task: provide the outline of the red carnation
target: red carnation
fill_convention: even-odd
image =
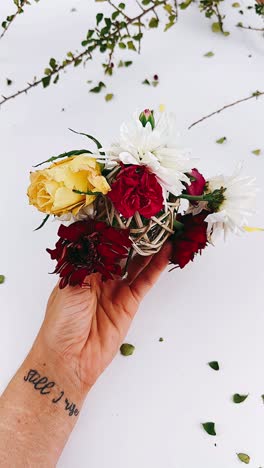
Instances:
[[[180,234],[179,232],[171,237],[173,249],[172,251],[171,262],[183,269],[189,261],[193,261],[195,254],[199,253],[206,247],[207,243],[207,224],[204,219],[208,216],[208,212],[203,212],[195,216],[191,214],[183,215],[178,215],[176,220],[183,224],[183,229]]]
[[[196,168],[193,168],[191,172],[188,174],[195,180],[192,180],[191,184],[186,186],[186,192],[190,195],[195,196],[199,196],[203,194],[206,182],[205,178],[203,176]]]
[[[86,276],[96,272],[102,273],[102,280],[112,279],[114,274],[121,276],[120,260],[126,258],[128,254],[128,250],[131,245],[128,229],[118,230],[105,224],[107,223],[90,220],[91,221],[79,221],[67,226],[61,225],[58,231],[59,239],[54,250],[46,249],[53,259],[57,260],[57,265],[54,272],[60,275],[61,280],[59,286],[62,290],[68,284],[72,286],[83,285]]]
[[[111,191],[107,195],[111,200],[119,212],[126,218],[133,216],[137,211],[146,218],[150,218],[159,212],[163,206],[163,198],[162,189],[154,174],[148,171],[148,169],[144,166],[135,165],[125,166],[123,165],[121,170],[117,176],[111,187]]]

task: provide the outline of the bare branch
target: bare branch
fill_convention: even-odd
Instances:
[[[213,116],[220,113],[225,110],[229,108],[237,105],[243,102],[249,101],[250,100],[256,98],[256,99],[261,96],[264,95],[264,91],[256,91],[249,96],[245,98],[240,99],[236,101],[226,105],[219,109],[203,117],[191,124],[188,128],[189,129]]]

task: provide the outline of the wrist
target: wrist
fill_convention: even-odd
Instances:
[[[74,402],[77,408],[81,406],[90,388],[82,383],[79,378],[73,362],[68,362],[56,351],[49,348],[42,339],[39,334],[22,366],[25,374],[24,377],[25,382],[32,383],[35,389],[39,391],[41,395],[47,395],[49,399],[54,400],[60,399],[57,405],[62,406],[59,402],[66,404],[65,401]]]

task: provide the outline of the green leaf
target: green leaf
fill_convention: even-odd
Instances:
[[[212,436],[216,436],[215,427],[215,423],[213,422],[207,422],[202,424],[203,429],[210,435]]]
[[[234,8],[240,8],[241,5],[239,4],[241,3],[235,2],[232,4],[233,9]]]
[[[254,149],[256,150],[252,150],[252,154],[259,156],[261,153],[261,149]]]
[[[43,87],[45,88],[49,86],[51,78],[50,74],[49,76],[43,77],[42,80]]]
[[[55,161],[58,159],[66,158],[68,157],[75,156],[86,153],[88,154],[92,154],[92,152],[88,150],[82,149],[80,150],[73,150],[69,152],[65,152],[57,156],[53,156],[46,160],[42,162],[37,164],[38,165],[32,166],[35,168],[47,163]]]
[[[249,394],[245,395],[241,395],[237,393],[233,395],[233,402],[237,404],[239,404],[243,402],[248,398]]]
[[[69,129],[69,130],[76,134],[86,136],[87,138],[92,140],[96,145],[98,149],[101,149],[102,147],[101,143],[94,137],[93,136],[82,132],[78,132],[70,128]],[[105,153],[101,153],[99,154],[103,154]]]
[[[151,0],[142,0],[142,5],[144,5],[145,6],[150,4]]]
[[[3,284],[5,281],[5,276],[4,275],[0,275],[0,284]]]
[[[54,79],[53,83],[56,84],[59,80],[59,74],[57,74]]]
[[[189,7],[189,5],[194,1],[192,0],[187,0],[184,2],[180,3],[180,9],[184,10]]]
[[[154,17],[150,19],[149,23],[149,27],[152,28],[157,28],[159,24],[159,22],[158,18]]]
[[[163,342],[164,340],[161,336],[159,339],[159,342]]]
[[[230,35],[230,32],[226,31],[225,32],[224,30],[223,35],[227,37],[228,36]]]
[[[128,49],[136,51],[136,48],[133,42],[134,41],[128,41],[127,43]]]
[[[49,63],[50,67],[54,70],[56,67],[56,60],[53,58],[51,58]]]
[[[150,81],[147,79],[146,79],[141,83],[143,84],[150,85]]]
[[[120,353],[124,356],[129,356],[133,354],[135,349],[135,348],[132,344],[124,343],[123,343],[120,348]]]
[[[132,65],[133,61],[125,61],[124,64],[125,67],[128,67]]]
[[[105,100],[107,102],[113,99],[114,95],[113,93],[108,93],[107,95],[106,93]]]
[[[120,49],[126,49],[126,44],[122,42],[118,42],[120,43],[118,44]]]
[[[12,85],[13,81],[11,79],[7,78],[6,77],[6,82],[8,86]]]
[[[75,189],[71,190],[75,193],[85,195],[92,195],[97,196],[95,195],[100,195],[103,193],[101,192],[86,191],[82,191]]]
[[[50,216],[50,214],[48,214],[43,220],[41,224],[35,229],[33,230],[35,231],[39,230],[45,225],[48,220]]]
[[[217,371],[219,371],[220,368],[219,365],[218,361],[212,361],[207,364],[214,370]]]
[[[120,12],[118,11],[116,11],[112,13],[112,19],[114,20],[119,16]]]
[[[214,22],[211,26],[212,31],[215,33],[222,32],[221,29],[221,27],[219,23],[218,22]]]
[[[215,55],[214,52],[210,51],[206,53],[205,52],[204,57],[208,57],[209,58],[214,56]]]
[[[119,8],[121,9],[125,9],[126,6],[125,3],[124,4],[123,2],[119,4]]]
[[[172,6],[173,5],[165,4],[163,7],[165,11],[166,11],[170,14],[172,14],[173,9]]]
[[[246,464],[249,464],[250,462],[250,456],[244,453],[237,453],[237,456],[240,461]]]
[[[217,144],[224,144],[222,143],[226,142],[227,138],[226,137],[222,137],[217,140],[216,141]]]
[[[106,87],[106,85],[102,82],[100,81],[97,86],[94,87],[89,90],[89,92],[96,93],[100,93],[102,89]]]
[[[103,17],[103,13],[98,13],[96,16],[96,21],[97,25],[102,21]]]

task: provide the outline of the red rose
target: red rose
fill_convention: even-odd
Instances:
[[[162,189],[154,174],[148,171],[148,169],[144,166],[135,165],[125,166],[123,165],[111,187],[111,191],[107,195],[111,200],[118,211],[126,218],[133,216],[137,211],[146,218],[150,218],[159,212],[163,206],[163,196]]]
[[[192,184],[186,186],[186,192],[190,195],[195,196],[199,196],[203,194],[204,189],[206,182],[206,181],[202,174],[195,168],[193,168],[189,175],[196,180],[194,180],[190,183]]]
[[[68,284],[72,286],[83,284],[86,276],[96,272],[102,273],[102,280],[112,279],[114,274],[121,276],[120,260],[126,258],[128,254],[128,250],[131,245],[128,229],[119,230],[109,226],[105,222],[89,221],[79,221],[67,226],[61,225],[58,231],[59,239],[54,250],[47,249],[52,259],[57,260],[57,265],[54,272],[60,275],[61,280],[59,285],[62,290]]]
[[[171,239],[173,248],[171,258],[171,262],[183,269],[189,261],[193,261],[195,254],[202,251],[206,247],[207,243],[207,224],[204,219],[208,216],[208,212],[203,212],[195,216],[191,214],[185,215],[178,215],[177,220],[183,224],[183,229],[181,233],[174,234]]]

